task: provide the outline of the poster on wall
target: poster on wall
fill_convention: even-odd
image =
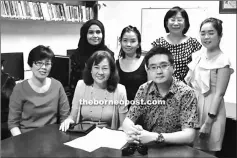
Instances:
[[[222,14],[236,14],[237,9],[236,8],[236,1],[219,1],[219,13]]]

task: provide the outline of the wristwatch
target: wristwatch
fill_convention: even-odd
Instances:
[[[162,134],[160,133],[158,133],[158,137],[156,138],[156,142],[157,144],[161,144],[165,142],[165,140]]]
[[[216,118],[216,115],[214,114],[208,113],[208,116],[212,119]]]

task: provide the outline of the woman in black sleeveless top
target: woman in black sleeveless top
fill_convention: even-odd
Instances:
[[[147,74],[145,68],[144,56],[141,56],[141,35],[137,28],[132,26],[128,26],[123,29],[120,38],[121,48],[118,61],[117,59],[116,62],[120,78],[120,83],[124,85],[126,89],[127,93],[127,97],[129,101],[133,100],[140,85],[141,85],[147,81]]]

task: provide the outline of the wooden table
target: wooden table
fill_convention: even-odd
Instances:
[[[63,144],[64,143],[70,141],[79,137],[84,135],[83,134],[67,133],[58,130],[59,126],[60,125],[54,124],[52,125],[48,125],[44,127],[13,137],[1,141],[1,156],[4,157],[66,157],[122,157],[121,150],[106,148],[100,148],[92,152],[91,153],[80,149],[73,148]],[[200,151],[188,146],[178,145],[157,146],[149,146],[148,154],[144,157],[184,157],[182,158],[189,157],[210,157],[214,158],[215,157],[204,152]],[[135,157],[134,155],[131,157]]]

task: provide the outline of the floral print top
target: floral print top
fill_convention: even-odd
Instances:
[[[162,97],[159,93],[157,86],[153,81],[149,81],[140,86],[135,97],[135,103],[142,103],[142,99],[143,100],[143,104],[134,104],[131,106],[127,116],[129,118],[134,122],[135,122],[142,117],[143,123],[143,128],[148,131],[162,133],[170,133],[180,131],[185,128],[198,128],[199,124],[197,104],[197,99],[194,90],[182,82],[179,81],[173,77],[173,81],[169,91],[165,97]],[[149,105],[144,103],[148,103],[148,100],[152,101],[156,100],[158,104]]]

